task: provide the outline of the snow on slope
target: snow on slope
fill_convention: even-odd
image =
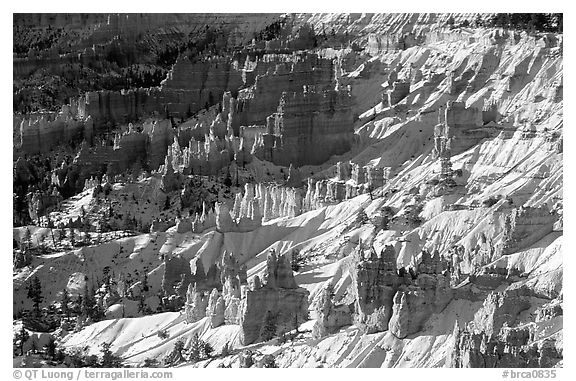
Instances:
[[[445,23],[448,15],[338,15],[319,14],[300,18],[316,26],[348,24],[349,31],[359,33],[374,56],[358,66],[349,76],[355,96],[362,97],[357,108],[363,111],[355,127],[359,142],[350,153],[340,156],[341,160],[392,168],[392,176],[373,201],[367,194],[291,218],[276,219],[249,233],[220,233],[212,230],[201,234],[168,232],[147,234],[117,240],[99,246],[37,257],[29,269],[14,276],[14,309],[30,308],[24,285],[34,274],[41,277],[48,301],[57,300],[57,293],[65,287],[76,292],[82,288],[83,275],[95,280],[107,265],[116,273],[130,274],[138,280],[145,270],[152,290],[160,290],[164,266],[160,256],[180,255],[188,261],[200,257],[206,270],[226,250],[234,253],[248,268],[248,277],[263,273],[268,250],[272,248],[283,254],[299,248],[309,261],[295,276],[297,283],[311,292],[309,302],[313,306],[326,282],[334,283],[337,298],[349,296],[351,255],[361,243],[378,251],[388,244],[395,246],[400,267],[414,264],[423,249],[438,250],[444,254],[457,245],[463,247],[468,256],[461,267],[465,273],[491,267],[520,270],[524,277],[501,285],[500,289],[528,286],[535,292],[534,306],[522,316],[521,323],[527,325],[535,308],[545,303],[547,295],[562,294],[562,231],[557,229],[536,242],[506,256],[498,257],[485,248],[502,240],[505,216],[514,206],[545,206],[562,209],[563,155],[557,146],[563,135],[562,106],[550,93],[555,85],[562,82],[563,59],[557,47],[544,51],[542,43],[523,36],[519,43],[506,42],[495,48],[489,43],[496,38],[494,31],[478,30],[441,31],[430,25],[431,17]],[[421,332],[402,340],[387,332],[364,335],[353,325],[322,339],[312,339],[305,334],[295,341],[279,345],[271,343],[252,346],[262,353],[274,353],[279,366],[396,367],[444,367],[448,348],[453,344],[453,325],[465,326],[482,306],[482,301],[455,299],[442,312],[429,318]],[[149,357],[161,357],[170,352],[177,338],[189,340],[195,332],[219,350],[228,342],[238,345],[239,327],[230,325],[209,329],[206,319],[187,325],[180,313],[163,313],[144,317],[115,319],[95,323],[63,338],[65,347],[80,347],[90,342],[90,353],[96,353],[100,343],[113,341],[112,350],[124,357],[128,363],[139,364]],[[459,100],[481,109],[486,101],[495,101],[503,120],[480,127],[493,133],[472,147],[452,156],[452,168],[464,170],[462,178],[457,178],[458,187],[446,194],[435,194],[426,182],[438,174],[440,165],[431,156],[437,111],[448,100]],[[467,91],[449,95],[450,79],[446,76],[427,93],[422,82],[411,85],[411,95],[400,102],[409,112],[398,114],[380,105],[379,91],[386,80],[378,69],[399,65],[399,77],[408,77],[411,70],[421,70],[425,73],[451,73],[454,79],[471,74]],[[388,230],[378,230],[371,224],[356,224],[356,215],[363,209],[370,219],[387,205],[399,212],[415,202],[424,204],[421,227],[413,228],[400,223],[391,225]],[[377,34],[395,33],[404,28],[425,32],[427,43],[401,51],[385,52]],[[561,348],[562,316],[537,324],[542,337],[558,335]],[[81,206],[91,202],[87,192],[69,201],[66,218],[79,215]],[[236,355],[195,364],[212,367],[220,364],[239,364]],[[330,177],[334,169],[327,164],[316,168],[308,167],[303,171],[322,169],[318,176]],[[482,207],[482,202],[494,194],[504,197],[491,207]],[[31,228],[33,239],[50,234],[47,229]],[[375,65],[367,79],[360,75],[370,65]],[[169,339],[161,339],[157,332],[166,329]],[[14,229],[14,236],[22,237],[23,229]],[[157,189],[153,184],[141,194]],[[464,20],[467,15],[456,15],[457,20]],[[464,207],[451,210],[455,204]]]

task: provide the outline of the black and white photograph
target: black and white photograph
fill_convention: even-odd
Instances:
[[[385,13],[361,13],[331,12],[329,3],[324,13],[215,12],[149,13],[125,13],[12,13],[13,106],[12,157],[12,365],[6,365],[15,380],[108,378],[94,368],[124,368],[115,379],[139,378],[150,367],[160,379],[176,367],[190,380],[196,368],[500,368],[493,378],[559,378],[564,366],[563,219],[563,13],[525,13],[518,3],[514,13]]]

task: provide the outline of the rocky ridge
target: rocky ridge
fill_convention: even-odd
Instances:
[[[132,294],[123,298],[103,288],[99,302],[108,318],[118,318],[117,327],[132,324],[125,316],[188,341],[196,332],[220,351],[226,344],[242,352],[247,344],[262,355],[272,350],[280,366],[318,366],[539,367],[562,366],[562,197],[562,65],[562,35],[461,25],[475,15],[366,15],[294,15],[276,37],[252,45],[263,52],[216,59],[219,69],[238,72],[243,89],[214,86],[214,103],[182,122],[159,116],[166,111],[160,106],[155,120],[129,122],[118,105],[119,127],[102,147],[97,130],[81,147],[75,159],[49,170],[52,187],[31,194],[30,216],[43,225],[47,219],[67,227],[76,241],[87,235],[81,228],[100,209],[112,214],[117,206],[105,206],[122,199],[128,206],[151,200],[154,207],[144,213],[152,223],[151,231],[75,249],[68,232],[54,254],[33,257],[14,277],[15,310],[32,307],[25,295],[28,282],[37,274],[48,292],[42,306],[56,302],[63,287],[80,296],[85,283],[100,287],[98,280],[107,265],[115,269]],[[172,349],[169,339],[160,339],[151,327],[143,337],[120,336],[112,350],[134,346],[122,356],[132,364],[141,364],[147,356],[163,356]],[[105,321],[89,324],[73,334],[61,333],[62,344],[71,349],[89,338],[96,344],[109,339]],[[182,54],[163,87],[181,90],[204,64],[188,62]],[[52,242],[50,226],[31,226],[29,239],[24,227],[14,228],[15,242]],[[238,366],[246,357],[244,352],[188,364],[196,366]],[[33,159],[21,158],[15,164],[18,183],[34,182]],[[153,167],[152,171],[128,182],[126,164],[140,161]],[[268,328],[276,323],[275,335],[294,334],[287,342],[269,342]],[[205,190],[200,184],[212,182],[229,182],[228,190]],[[67,111],[68,122],[79,140],[83,129],[73,126],[80,114]],[[215,67],[203,73],[216,84],[229,74],[217,75]],[[175,102],[170,112],[177,119],[188,111]],[[175,317],[169,308],[185,310],[186,322]],[[110,176],[101,177],[102,163],[110,168]],[[69,200],[70,188],[85,190]],[[48,268],[58,269],[58,277],[48,276]],[[334,142],[321,150],[318,142]],[[146,316],[146,309],[164,312]]]

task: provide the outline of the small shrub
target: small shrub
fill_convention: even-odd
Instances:
[[[158,361],[156,359],[150,358],[146,358],[144,361],[144,362],[143,366],[147,368],[157,368],[159,365]]]
[[[356,219],[356,223],[360,224],[364,224],[369,222],[369,219],[365,211],[364,210],[360,210],[357,215]]]
[[[493,196],[488,197],[490,198],[485,199],[482,203],[484,207],[491,207],[498,202],[498,198],[497,198]]]
[[[254,361],[253,352],[249,350],[246,350],[241,353],[239,357],[240,363],[240,368],[250,368],[253,364],[254,366]]]
[[[101,366],[105,368],[118,368],[123,366],[122,359],[118,356],[114,355],[110,349],[111,343],[102,343],[101,348],[102,357]]]
[[[302,255],[298,249],[294,249],[292,252],[291,265],[292,270],[294,271],[298,271],[305,265],[307,261],[306,257]]]
[[[220,356],[222,357],[226,357],[230,355],[231,353],[230,344],[227,342],[223,347]]]
[[[188,356],[190,361],[198,361],[210,358],[213,352],[213,348],[209,343],[205,342],[199,338],[197,334],[195,334],[192,339],[192,341],[188,350]]]
[[[269,354],[268,354],[264,356],[261,361],[261,367],[264,368],[278,368],[277,364],[275,363],[275,359],[273,355]]]

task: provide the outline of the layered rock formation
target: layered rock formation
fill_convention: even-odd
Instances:
[[[231,135],[226,135],[226,128],[221,138],[217,136],[221,134],[217,132],[217,124],[219,120],[217,117],[210,127],[210,135],[204,136],[202,141],[195,139],[193,135],[182,149],[180,143],[181,139],[175,137],[172,145],[168,146],[167,155],[167,159],[171,161],[172,166],[179,172],[184,174],[203,175],[216,175],[224,168],[229,167],[234,162],[238,166],[244,167],[248,164],[252,162],[252,156],[247,147],[243,137],[235,137]]]
[[[181,218],[177,219],[176,225],[178,233],[184,233],[188,232],[201,233],[208,229],[212,228],[216,226],[216,216],[215,211],[207,207],[206,203],[204,201],[201,214],[197,213],[194,213],[193,217],[187,218]]]
[[[186,365],[232,366],[258,364],[263,353],[273,353],[277,366],[342,367],[523,367],[563,366],[562,234],[563,224],[562,178],[563,126],[562,35],[537,30],[538,17],[551,29],[558,19],[521,15],[316,14],[287,15],[253,34],[243,35],[245,29],[182,28],[182,20],[159,15],[167,30],[148,33],[159,25],[147,16],[112,17],[95,33],[85,32],[83,19],[65,18],[85,34],[77,44],[93,51],[73,59],[59,30],[34,44],[53,46],[46,55],[32,52],[29,59],[16,52],[15,73],[22,76],[44,61],[51,76],[74,73],[81,64],[96,72],[113,70],[98,64],[97,55],[136,61],[149,44],[157,47],[148,58],[162,60],[170,72],[161,86],[138,89],[120,61],[111,77],[123,79],[128,91],[92,91],[58,114],[14,115],[15,156],[14,177],[15,210],[23,210],[33,218],[45,213],[59,227],[109,226],[95,238],[85,234],[89,247],[60,252],[74,245],[69,234],[51,244],[48,229],[32,228],[32,242],[58,253],[30,258],[15,251],[14,290],[14,320],[33,305],[26,292],[34,275],[42,279],[44,314],[51,314],[50,305],[58,309],[62,287],[77,290],[80,284],[98,282],[109,266],[121,287],[124,279],[138,279],[124,298],[98,297],[110,317],[147,315],[147,309],[173,312],[120,321],[114,326],[102,321],[62,336],[65,349],[84,348],[88,330],[92,352],[111,333],[117,338],[111,349],[136,366],[171,349],[174,342],[197,334],[223,355]],[[116,238],[119,218],[131,225],[138,212],[146,222],[136,237]],[[137,51],[134,57],[111,37],[125,32]],[[168,340],[148,334],[151,326],[171,327]],[[14,247],[27,241],[25,228],[14,228]],[[311,318],[316,321],[312,332],[293,329]],[[240,355],[237,348],[260,341],[258,348]],[[131,293],[147,289],[141,307]],[[63,64],[74,67],[55,70],[59,49]],[[271,251],[300,253],[294,259]],[[243,252],[237,257],[224,250],[232,247]],[[71,198],[82,187],[95,190]],[[137,334],[119,335],[119,326]],[[61,208],[55,188],[66,201]],[[25,151],[40,156],[23,158]],[[57,138],[71,143],[60,147]]]
[[[273,335],[283,332],[288,332],[299,327],[300,323],[307,320],[308,310],[308,296],[309,292],[305,289],[298,287],[294,279],[289,259],[286,255],[277,256],[273,250],[268,255],[266,269],[262,285],[257,275],[252,286],[246,293],[246,297],[242,302],[241,309],[243,313],[240,322],[242,329],[242,341],[245,345],[256,341],[263,336],[262,327],[271,328]],[[268,319],[273,319],[274,324],[270,326]]]
[[[76,192],[83,189],[85,181],[93,177],[100,178],[104,173],[112,176],[134,170],[138,176],[144,165],[157,169],[164,163],[167,150],[167,142],[172,139],[172,130],[166,122],[152,120],[145,122],[143,132],[138,132],[133,125],[129,125],[127,131],[115,135],[113,140],[105,140],[91,147],[87,141],[83,141],[78,152],[71,163],[62,162],[61,167],[53,170],[52,183],[69,192]]]
[[[162,282],[162,288],[167,295],[177,294],[182,296],[186,295],[187,291],[193,280],[193,276],[191,272],[190,265],[186,259],[180,256],[169,257],[164,259],[164,272]]]
[[[381,168],[370,166],[360,166],[359,164],[347,162],[336,162],[336,177],[323,180],[316,180],[313,178],[307,178],[306,191],[302,203],[302,211],[308,211],[313,210],[350,199],[362,194],[371,193],[377,189],[385,185],[390,176],[390,167]]]
[[[353,304],[336,304],[334,300],[334,289],[331,283],[325,288],[324,288],[321,295],[318,300],[318,304],[316,310],[317,320],[313,328],[313,337],[322,337],[337,332],[342,327],[348,326],[352,324],[352,319],[354,308]]]
[[[439,122],[434,131],[435,151],[436,156],[444,159],[462,152],[476,144],[481,140],[489,136],[487,132],[479,128],[482,124],[482,111],[472,106],[467,108],[464,103],[449,101],[445,107],[440,109]],[[444,115],[442,115],[442,109],[444,110]]]
[[[388,323],[392,317],[394,301],[394,297],[399,286],[405,280],[397,275],[396,254],[393,247],[388,246],[381,252],[379,258],[373,250],[368,258],[358,258],[359,262],[351,273],[357,296],[355,308],[355,323],[362,327],[368,332],[376,332],[388,330]],[[362,251],[358,251],[358,255],[363,255]]]
[[[265,125],[267,117],[275,112],[283,92],[301,92],[303,87],[311,85],[316,86],[318,90],[327,90],[334,87],[334,69],[332,60],[322,58],[315,54],[306,53],[265,56],[255,62],[252,72],[261,73],[255,75],[254,85],[248,89],[240,91],[237,98],[230,98],[230,122],[235,131],[241,126],[260,125]]]
[[[434,313],[440,313],[454,297],[450,285],[450,277],[445,268],[445,264],[438,258],[434,258],[424,251],[422,257],[414,284],[410,285],[401,285],[394,297],[394,303],[392,316],[389,322],[389,329],[397,338],[404,338],[421,330],[425,321]]]
[[[233,211],[231,212],[226,205],[218,203],[215,208],[216,214],[216,227],[218,231],[223,233],[228,232],[245,232],[254,230],[262,225],[262,217],[260,207],[258,200],[251,199],[241,210],[238,216]]]
[[[247,182],[244,188],[244,194],[237,193],[231,210],[225,203],[218,203],[215,208],[216,214],[216,225],[219,232],[244,232],[254,230],[263,224],[262,222],[281,217],[294,217],[298,215],[302,212],[302,197],[299,189],[281,186],[260,184],[256,185]]]
[[[423,251],[420,263],[417,270],[398,269],[396,263],[396,254],[393,246],[386,246],[378,257],[372,248],[369,258],[363,258],[362,250],[358,250],[356,267],[351,273],[355,292],[357,296],[355,307],[354,322],[364,330],[368,332],[379,332],[388,330],[398,338],[404,338],[419,331],[424,323],[433,313],[437,313],[443,310],[452,298],[452,293],[446,264],[438,255],[430,256],[427,251]]]
[[[538,323],[532,323],[514,326],[520,316],[521,312],[530,308],[530,297],[523,288],[509,291],[496,292],[489,294],[482,307],[475,315],[474,320],[462,328],[455,326],[454,331],[454,344],[449,353],[449,361],[447,365],[451,367],[505,367],[528,368],[550,367],[555,366],[562,357],[562,353],[557,346],[557,340],[561,338],[556,334],[547,337],[538,327]],[[545,316],[544,320],[553,324],[553,320],[558,318],[553,316]]]
[[[314,89],[308,89],[303,92],[295,93],[283,93],[279,104],[277,113],[267,119],[267,133],[262,136],[261,140],[255,148],[256,156],[262,159],[270,161],[278,165],[288,166],[292,164],[298,166],[309,164],[321,164],[333,155],[342,154],[350,149],[352,141],[352,129],[353,123],[351,95],[346,91],[329,90],[320,92]]]
[[[56,188],[54,186],[52,192],[46,192],[46,193],[39,191],[32,192],[28,194],[28,206],[30,218],[34,221],[38,221],[38,217],[45,215],[47,211],[51,209],[58,208],[63,200],[63,198]]]
[[[263,285],[256,275],[250,287],[247,287],[246,267],[239,264],[235,256],[225,251],[219,264],[220,272],[221,293],[215,287],[210,293],[203,291],[198,291],[195,285],[189,284],[185,309],[187,323],[193,323],[205,317],[210,318],[210,325],[214,328],[224,324],[235,324],[241,326],[241,340],[245,346],[263,338],[262,334],[264,327],[275,330],[271,333],[274,337],[277,333],[290,331],[306,320],[308,306],[307,301],[308,291],[298,287],[294,279],[288,258],[284,255],[278,256],[273,251],[268,254],[267,265]],[[267,321],[272,315],[274,320],[273,329]]]
[[[202,279],[204,275],[197,275],[195,279],[195,283],[188,286],[187,301],[185,305],[186,321],[191,324],[207,316],[210,320],[211,327],[215,328],[223,324],[238,324],[240,319],[239,303],[245,292],[243,289],[247,283],[246,268],[244,265],[240,265],[234,255],[225,251],[222,256],[221,260],[217,263],[219,277],[218,282],[221,293],[214,287],[210,293],[206,289],[207,283]],[[197,268],[197,273],[204,270],[201,268]],[[202,287],[201,291],[197,291],[197,287]]]
[[[536,242],[543,237],[552,232],[555,223],[558,219],[556,213],[550,211],[545,205],[539,208],[522,207],[513,209],[510,214],[506,216],[501,248],[501,254],[504,255],[515,252]]]
[[[94,127],[93,118],[89,116],[85,117],[78,112],[78,106],[74,104],[63,106],[59,113],[43,113],[33,114],[15,121],[17,125],[15,133],[14,149],[30,155],[48,153],[58,145],[64,143],[78,142],[83,139],[92,143],[94,132]]]

